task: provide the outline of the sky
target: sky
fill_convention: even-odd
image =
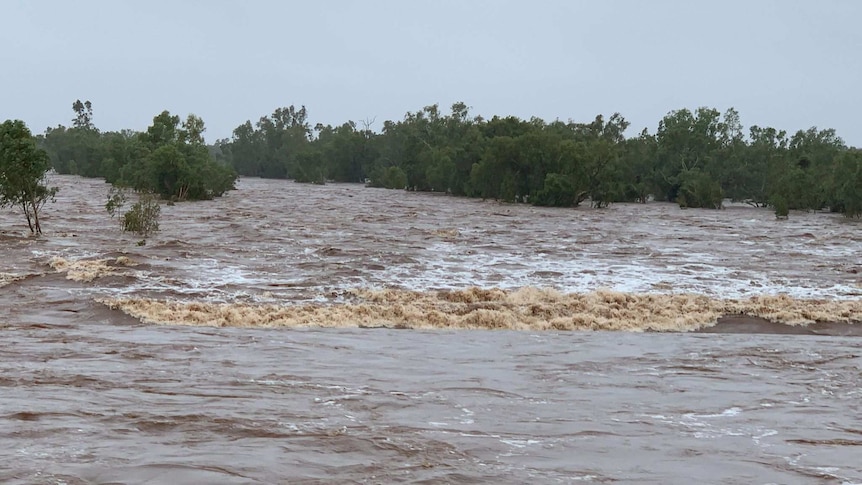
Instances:
[[[281,107],[306,105],[311,124],[370,120],[378,131],[384,122],[438,103],[446,113],[453,102],[464,101],[473,115],[589,121],[599,114],[621,113],[631,123],[630,136],[645,128],[654,133],[661,118],[673,109],[705,107],[738,109],[744,126],[770,126],[791,132],[811,127],[834,128],[849,145],[862,146],[862,0],[733,0],[711,1],[671,0],[519,0],[340,0],[318,1],[256,0],[234,1],[1,0],[0,15],[0,119],[23,119],[35,134],[51,126],[71,124],[75,99],[92,101],[96,126],[101,130],[146,129],[155,115],[166,109],[183,117],[192,112],[205,120],[207,142],[230,137],[233,129],[247,120],[255,121]]]

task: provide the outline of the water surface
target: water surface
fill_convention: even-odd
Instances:
[[[362,306],[352,291],[372,291],[383,305],[387,297],[440,299],[472,287],[505,289],[505,299],[539,294],[522,288],[551,288],[561,296],[600,291],[624,295],[691,295],[709,302],[756,297],[846,304],[852,314],[861,294],[860,224],[827,214],[792,214],[790,221],[776,221],[769,211],[735,206],[723,211],[682,210],[667,204],[616,205],[607,210],[554,210],[344,185],[312,186],[244,178],[236,191],[217,201],[163,207],[162,231],[141,247],[134,236],[122,234],[103,208],[107,185],[97,180],[55,176],[61,190],[57,203],[46,208],[43,239],[24,238],[18,214],[0,211],[0,336],[0,482],[9,483],[681,483],[862,483],[862,381],[862,349],[853,324],[793,326],[735,317],[699,333],[472,330],[398,330],[390,328],[236,328],[148,324],[98,302],[125,299],[236,309],[237,305],[314,308]],[[518,304],[465,301],[468,311],[539,308],[529,297]],[[726,333],[784,328],[789,333]]]

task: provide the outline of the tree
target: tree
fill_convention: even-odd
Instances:
[[[322,184],[330,180],[418,191],[444,191],[454,195],[497,199],[509,202],[557,206],[577,206],[588,201],[595,208],[619,201],[673,200],[683,207],[721,208],[723,197],[760,207],[772,205],[780,215],[790,210],[829,210],[850,216],[862,214],[862,155],[845,145],[833,130],[804,129],[793,134],[753,125],[747,133],[735,108],[722,112],[709,107],[671,111],[661,120],[654,134],[645,129],[637,137],[625,138],[630,124],[619,113],[585,122],[495,116],[489,119],[471,115],[465,102],[454,103],[448,113],[433,103],[396,121],[384,121],[379,132],[372,131],[373,120],[311,127],[305,106],[278,108],[255,123],[247,121],[235,129],[232,137],[206,146],[203,120],[193,114],[183,119],[164,110],[145,132],[100,133],[92,123],[92,104],[78,100],[73,105],[76,116],[71,127],[50,128],[40,140],[58,172],[105,178],[108,182],[173,200],[212,199],[235,187],[236,173]]]
[[[92,121],[93,115],[92,105],[89,100],[83,103],[79,100],[76,100],[73,104],[73,109],[76,113],[76,117],[73,121],[73,127],[88,130],[95,130],[95,127]]]
[[[72,106],[75,116],[72,122],[72,127],[68,128],[61,125],[54,128],[47,128],[42,145],[48,151],[52,167],[59,173],[68,174],[76,174],[88,177],[98,177],[102,172],[101,161],[105,157],[102,151],[102,142],[100,133],[93,123],[93,109],[90,101],[83,102],[76,100]]]
[[[306,183],[310,183],[320,185],[324,185],[326,181],[325,167],[322,154],[317,149],[305,149],[294,156],[294,162],[291,169],[295,182]]]
[[[189,114],[186,121],[182,122],[182,130],[180,130],[180,141],[194,145],[204,145],[205,143],[203,133],[206,130],[204,121],[199,117],[193,114]]]
[[[771,194],[775,189],[775,183],[785,170],[785,161],[787,153],[787,143],[786,132],[769,127],[763,128],[756,125],[750,128],[749,143],[743,146],[736,157],[732,160],[731,166],[726,172],[726,177],[724,183],[728,196],[735,201],[744,201],[755,206],[767,206]],[[780,199],[780,203],[787,207],[788,202],[784,199]]]
[[[329,179],[341,182],[360,182],[364,181],[363,167],[370,163],[369,157],[372,153],[369,149],[368,131],[357,130],[356,122],[350,121],[338,127],[319,124],[315,127],[317,138],[308,146],[295,156],[294,165],[290,171],[296,181],[319,182]]]
[[[150,235],[159,230],[160,205],[152,193],[143,193],[129,211],[122,213],[120,224],[124,232],[133,232],[141,236],[145,239]],[[109,190],[108,199],[105,208],[112,218],[120,214],[123,207],[127,201],[127,189],[120,187],[113,187]],[[146,241],[141,241],[138,245],[143,245]]]
[[[840,154],[835,165],[832,186],[830,190],[834,197],[832,211],[841,212],[847,217],[862,217],[862,151],[852,150]]]
[[[194,114],[189,114],[184,121],[166,110],[155,116],[152,124],[144,133],[131,130],[102,133],[92,124],[92,104],[78,100],[73,105],[76,117],[71,128],[60,126],[48,129],[40,141],[49,154],[53,166],[59,173],[80,175],[87,177],[102,177],[112,185],[132,188],[140,192],[150,192],[170,200],[199,200],[217,197],[234,188],[237,175],[229,165],[241,151],[238,146],[234,154],[226,140],[217,141],[217,146],[207,146],[203,135],[206,129],[204,121]]]
[[[623,200],[625,192],[625,185],[619,169],[621,147],[625,141],[624,132],[630,124],[618,113],[614,113],[605,123],[603,115],[598,115],[592,123],[584,125],[575,125],[575,131],[580,139],[581,159],[587,178],[589,195],[592,206],[596,208],[605,207],[614,201]]]
[[[556,173],[549,173],[546,177],[543,187],[532,200],[532,204],[540,206],[547,206],[570,207],[576,205],[576,193],[570,181],[565,177]]]
[[[205,200],[221,196],[227,191],[235,188],[236,173],[230,168],[215,161],[205,143],[202,135],[205,130],[204,121],[195,115],[189,115],[186,121],[180,125],[180,117],[171,115],[167,110],[153,118],[153,124],[140,137],[147,150],[142,159],[135,161],[133,165],[126,165],[126,171],[121,173],[120,182],[142,192],[151,192],[167,199],[180,201],[187,200]]]
[[[292,105],[288,107],[278,108],[269,116],[262,116],[254,129],[249,121],[236,128],[233,134],[232,161],[234,167],[240,174],[270,178],[286,178],[292,176],[290,169],[296,167],[296,157],[310,142],[311,130],[307,120],[307,109],[303,106],[298,109]]]
[[[723,196],[720,184],[697,168],[693,168],[679,174],[680,186],[676,200],[681,208],[689,207],[721,209]]]
[[[623,187],[622,201],[636,201],[642,203],[646,203],[651,195],[655,193],[653,181],[653,175],[656,147],[655,136],[649,134],[645,128],[637,138],[630,138],[624,142],[622,151],[623,153],[621,163],[626,169],[621,172]]]
[[[408,182],[407,177],[403,170],[399,167],[395,166],[391,166],[383,171],[383,175],[376,186],[392,189],[402,189],[406,188]]]
[[[230,144],[230,158],[232,166],[240,175],[247,176],[260,176],[263,172],[263,166],[262,161],[264,149],[263,138],[261,133],[255,129],[250,121],[247,121],[233,130],[233,135]]]
[[[36,141],[22,120],[7,120],[0,127],[0,206],[16,206],[21,208],[27,220],[31,234],[42,234],[39,218],[39,212],[48,200],[53,201],[58,189],[47,185],[46,174],[50,166],[47,153],[36,146]]]
[[[835,208],[840,212],[840,201],[835,198],[835,193],[831,191],[828,185],[837,160],[842,152],[846,150],[843,140],[831,129],[818,130],[815,126],[805,130],[800,130],[790,138],[788,147],[789,161],[792,165],[789,169],[802,172],[799,188],[799,197],[798,208],[808,210],[819,210],[825,207]]]
[[[732,107],[722,115],[717,109],[701,107],[694,112],[684,109],[671,112],[660,121],[656,137],[656,161],[653,180],[656,199],[680,202],[680,206],[695,207],[720,208],[725,190],[732,199],[750,201],[754,204],[765,204],[765,164],[771,155],[765,152],[758,159],[751,159],[749,147],[745,141],[739,115]]]
[[[772,198],[772,203],[775,213],[777,219],[787,219],[789,214],[789,208],[788,204],[786,200],[783,196],[777,195]]]
[[[132,209],[124,214],[122,224],[123,230],[134,232],[145,238],[159,230],[159,226],[160,206],[156,198],[153,194],[145,193],[140,196],[139,201],[132,205]]]

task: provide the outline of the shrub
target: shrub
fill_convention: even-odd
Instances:
[[[565,176],[554,173],[550,173],[546,175],[543,187],[536,195],[533,204],[540,206],[549,206],[568,207],[576,205],[576,194],[574,188],[570,182]]]
[[[789,214],[789,206],[786,199],[781,196],[775,196],[772,201],[772,205],[775,211],[776,219],[787,219]]]
[[[399,167],[395,166],[391,166],[383,171],[379,186],[391,189],[403,189],[407,187],[408,182],[406,173]]]
[[[140,198],[123,217],[122,224],[123,230],[129,232],[133,232],[145,238],[151,234],[159,230],[160,205],[154,195],[150,194],[143,194]]]
[[[155,195],[151,193],[145,193],[140,195],[139,199],[136,203],[132,205],[130,210],[124,213],[120,221],[123,231],[128,232],[133,232],[145,238],[159,230],[160,206]],[[126,189],[112,187],[109,192],[108,196],[108,200],[105,206],[108,213],[113,217],[119,214],[127,199]]]
[[[718,209],[722,208],[722,204],[723,196],[720,184],[707,174],[695,169],[682,173],[682,180],[677,197],[677,201],[680,207],[705,208]]]

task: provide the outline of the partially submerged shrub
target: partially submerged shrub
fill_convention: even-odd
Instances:
[[[772,204],[774,208],[776,217],[778,219],[787,219],[789,214],[789,205],[784,197],[778,196],[773,197]]]
[[[126,193],[125,189],[112,186],[109,190],[107,198],[107,203],[105,204],[105,208],[112,218],[116,216],[127,201]]]
[[[576,192],[570,181],[563,175],[555,173],[551,173],[546,175],[543,188],[538,193],[533,201],[534,204],[540,206],[547,206],[568,207],[576,205]]]
[[[159,230],[160,206],[157,199],[153,193],[145,193],[140,195],[138,201],[132,205],[130,210],[122,214],[121,225],[124,232],[133,232],[145,238]],[[105,206],[108,213],[113,217],[117,216],[127,201],[127,193],[125,189],[113,187],[109,190],[108,200]]]
[[[677,197],[677,202],[681,208],[691,207],[692,208],[700,208],[721,209],[723,197],[720,184],[705,173],[701,172],[696,169],[687,171],[683,174],[681,183]]]
[[[399,167],[395,166],[391,166],[380,171],[376,176],[372,177],[369,185],[375,187],[379,187],[391,189],[405,189],[408,184],[407,174]]]
[[[144,194],[140,196],[139,201],[132,205],[131,209],[124,214],[122,224],[123,230],[129,232],[133,232],[145,238],[151,234],[159,230],[159,226],[160,206],[156,198],[151,194]]]

